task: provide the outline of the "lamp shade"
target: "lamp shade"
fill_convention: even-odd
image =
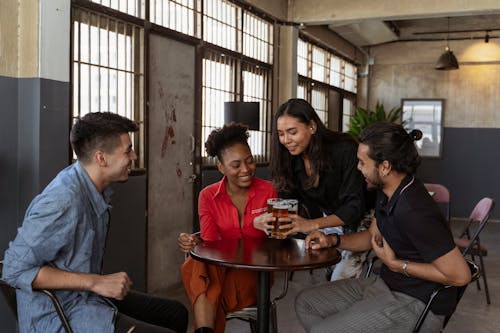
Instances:
[[[224,102],[224,122],[227,123],[233,122],[240,123],[247,126],[251,130],[260,130],[259,122],[260,124],[259,109],[259,102]]]
[[[435,66],[436,71],[437,70],[454,70],[459,68],[459,65],[457,60],[455,56],[452,51],[447,48],[445,52],[440,56]]]

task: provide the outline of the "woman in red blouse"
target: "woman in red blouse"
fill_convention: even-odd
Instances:
[[[245,237],[258,238],[267,237],[266,233],[253,227],[254,219],[261,224],[266,224],[272,221],[270,214],[265,214],[267,210],[267,199],[276,197],[276,192],[270,182],[255,177],[256,165],[247,141],[249,136],[246,126],[232,123],[211,132],[205,144],[207,154],[212,157],[217,157],[217,168],[224,176],[222,180],[206,187],[199,193],[198,210],[202,240],[236,239]],[[226,313],[236,311],[256,303],[257,287],[257,272],[228,268],[204,263],[188,258],[182,266],[182,278],[186,292],[192,303],[197,333],[208,332],[224,332]],[[181,233],[177,240],[182,251],[187,252],[200,240],[197,236]]]

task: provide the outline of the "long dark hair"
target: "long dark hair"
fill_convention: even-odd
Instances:
[[[273,182],[276,189],[280,192],[290,193],[296,191],[298,185],[306,189],[312,187],[315,180],[320,172],[333,167],[331,159],[331,145],[340,141],[354,141],[352,137],[346,134],[334,132],[330,130],[324,125],[311,105],[303,99],[290,99],[279,107],[273,117],[272,130],[270,165]],[[282,115],[287,115],[295,118],[300,122],[309,126],[313,120],[317,127],[316,132],[311,138],[311,140],[305,152],[309,159],[311,164],[311,175],[305,184],[294,184],[292,163],[293,157],[286,148],[285,146],[280,143],[277,128],[277,121]],[[328,149],[328,154],[325,150]]]
[[[387,122],[378,122],[368,126],[361,132],[359,141],[369,147],[368,156],[375,161],[376,166],[386,160],[391,164],[392,169],[398,172],[408,174],[414,174],[420,164],[421,160],[414,143],[422,137],[422,132],[419,130],[413,130],[409,133],[400,125]]]

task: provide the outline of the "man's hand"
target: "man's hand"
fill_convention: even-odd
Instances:
[[[253,222],[253,226],[257,229],[263,231],[267,234],[269,235],[269,234],[274,227],[273,226],[273,222],[276,218],[272,216],[272,213],[264,213],[254,218]]]
[[[401,266],[401,260],[397,259],[395,253],[389,245],[385,240],[380,234],[373,234],[371,240],[372,248],[379,259],[387,266],[392,270],[396,268]]]
[[[187,253],[203,240],[197,235],[184,233],[181,233],[178,237],[178,243],[179,247],[182,252]]]
[[[90,289],[93,292],[97,294],[105,297],[114,298],[118,300],[122,300],[128,293],[132,284],[132,282],[126,272],[120,272],[106,275],[93,275],[93,282]]]
[[[330,237],[326,235],[321,231],[317,230],[311,233],[306,237],[305,241],[305,245],[307,249],[314,249],[314,250],[318,249],[331,247],[333,245],[331,242],[331,237]]]

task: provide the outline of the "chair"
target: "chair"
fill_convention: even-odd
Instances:
[[[434,200],[440,207],[444,207],[445,211],[445,217],[448,223],[450,223],[450,194],[448,189],[444,186],[440,184],[426,183],[424,185],[429,193],[431,193]]]
[[[432,304],[439,293],[443,290],[450,288],[452,286],[445,285],[438,288],[431,293],[429,300],[426,305],[419,317],[413,331],[414,333],[419,332],[421,327],[423,324]],[[471,273],[471,279],[470,284],[474,281],[478,281],[481,274],[479,267],[473,262],[466,259],[466,261],[470,269]],[[468,284],[457,288],[457,300],[456,304],[457,306],[466,289]],[[453,313],[445,317],[442,329],[444,329],[449,321]],[[452,311],[454,312],[457,307]]]
[[[491,303],[484,264],[483,257],[487,255],[487,248],[480,243],[479,235],[484,228],[489,219],[490,215],[495,203],[493,199],[489,198],[483,198],[477,203],[469,217],[469,221],[465,228],[458,238],[455,238],[455,244],[461,249],[463,256],[470,255],[473,262],[475,260],[475,256],[479,256],[481,272],[482,272],[487,304],[491,304]],[[476,221],[480,223],[472,236],[471,235],[471,226]],[[480,284],[478,279],[477,282],[477,286],[480,291]]]
[[[4,281],[0,279],[0,289],[5,298],[7,302],[9,307],[17,320],[18,319],[17,312],[16,290],[11,286]],[[43,293],[48,296],[51,300],[62,323],[63,327],[67,333],[73,333],[66,316],[57,298],[54,293],[49,290],[39,290]],[[0,278],[3,270],[3,263],[4,262],[0,261]]]
[[[237,319],[241,320],[246,321],[250,324],[251,332],[256,333],[257,312],[257,306],[251,306],[238,311],[233,312],[225,314],[227,320],[233,319]],[[291,272],[285,272],[284,282],[282,292],[271,301],[271,313],[272,333],[278,333],[277,323],[277,308],[276,301],[282,299],[286,294],[288,289],[289,273]]]

